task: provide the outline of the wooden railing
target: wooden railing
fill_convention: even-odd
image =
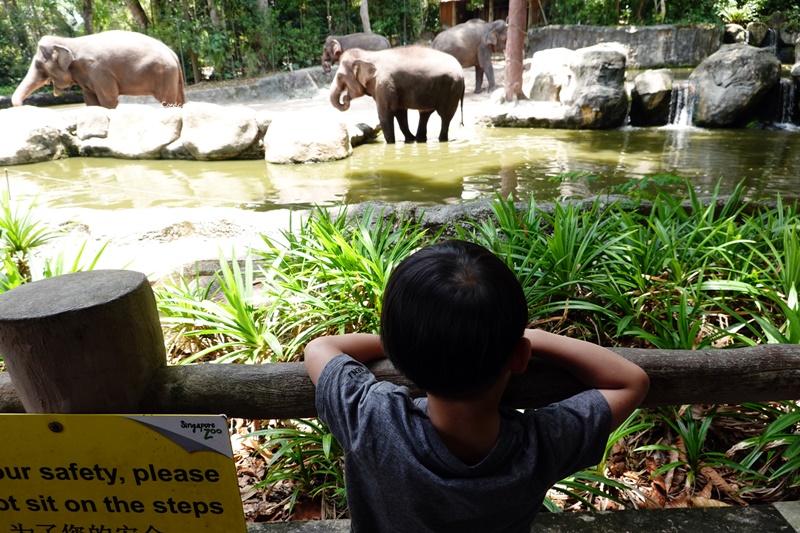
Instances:
[[[28,284],[0,295],[0,351],[10,371],[0,374],[0,412],[196,414],[225,414],[230,417],[257,419],[315,417],[314,388],[300,363],[275,363],[258,365],[210,364],[167,366],[154,298],[146,277],[136,272],[111,270],[79,273]],[[697,403],[715,404],[800,399],[800,345],[763,345],[755,347],[707,351],[620,349],[613,350],[647,370],[652,386],[643,406],[675,405]],[[525,374],[512,378],[503,402],[514,407],[538,407],[566,397],[583,388],[572,376],[552,365],[534,359]],[[378,378],[410,386],[413,394],[420,394],[385,360],[371,365]]]

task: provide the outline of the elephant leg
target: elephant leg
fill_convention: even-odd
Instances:
[[[423,143],[427,141],[427,124],[429,119],[433,112],[433,110],[428,111],[420,111],[419,121],[416,136],[416,142]]]
[[[101,105],[97,95],[95,93],[84,88],[83,91],[83,95],[84,101],[86,106],[99,106]]]
[[[439,142],[447,142],[449,139],[449,126],[452,119],[455,114],[455,110],[451,111],[447,109],[444,113],[440,112],[439,113],[441,120],[441,128],[439,136]]]
[[[398,124],[405,138],[405,143],[412,143],[415,141],[415,137],[411,133],[408,124],[408,113],[407,109],[397,109],[395,112]]]
[[[108,109],[116,109],[118,105],[119,91],[117,87],[113,85],[113,87],[102,90],[103,91],[98,90],[96,94],[98,100],[100,105]]]
[[[489,91],[494,91],[495,87],[495,81],[494,76],[493,67],[490,60],[488,65],[485,69],[481,69],[485,72]]]
[[[484,71],[480,65],[475,65],[475,77],[476,79],[475,84],[475,88],[474,93],[477,94],[483,92],[482,87],[483,77]]]
[[[489,47],[483,46],[478,49],[478,63],[476,66],[476,77],[480,76],[476,86],[481,85],[483,75],[485,72],[488,85],[488,90],[493,91],[495,87],[494,75],[492,62],[491,51]]]
[[[395,144],[394,116],[389,111],[383,111],[379,113],[379,119],[384,138],[387,144]]]

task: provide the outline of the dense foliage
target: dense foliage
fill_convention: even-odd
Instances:
[[[743,24],[753,21],[770,22],[780,12],[781,26],[789,31],[796,31],[800,26],[800,6],[795,2],[780,0],[675,0],[668,2],[664,0],[637,0],[631,3],[621,3],[617,0],[552,0],[546,4],[544,16],[549,24],[631,25],[674,24],[732,22]]]
[[[360,0],[313,2],[301,0],[161,0],[117,2],[109,0],[31,0],[0,3],[0,93],[11,93],[25,74],[39,38],[48,34],[75,36],[112,29],[124,29],[144,32],[163,40],[179,55],[189,84],[209,79],[217,80],[257,77],[269,72],[300,68],[320,63],[325,36],[361,31]],[[780,24],[786,28],[800,28],[800,7],[792,0],[677,0],[673,2],[639,0],[630,4],[622,4],[617,0],[552,0],[545,3],[537,22],[547,24],[585,24],[602,25],[680,23],[767,20],[779,13]],[[369,15],[372,31],[387,36],[394,45],[407,44],[430,38],[439,28],[439,3],[434,0],[369,0]],[[480,8],[481,2],[469,1],[469,8]]]

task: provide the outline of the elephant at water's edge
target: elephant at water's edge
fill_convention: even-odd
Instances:
[[[495,89],[494,71],[492,64],[492,54],[504,51],[507,39],[507,24],[503,19],[488,23],[480,19],[473,19],[467,22],[454,26],[437,35],[433,41],[432,48],[453,55],[459,62],[463,68],[475,67],[476,80],[474,93],[482,92],[483,75],[486,74],[489,92]]]
[[[450,123],[461,102],[463,119],[463,106],[464,88],[463,71],[457,60],[450,55],[417,45],[380,51],[348,50],[342,54],[337,72],[331,87],[330,99],[333,106],[342,111],[347,111],[352,99],[367,95],[372,96],[376,103],[380,122],[386,143],[395,143],[394,119],[396,118],[406,142],[425,142],[427,138],[427,122],[434,110],[441,116],[441,129],[438,141],[447,141]],[[420,114],[416,136],[409,131],[407,113],[408,109],[418,109]]]
[[[166,105],[181,105],[185,103],[183,74],[176,54],[161,41],[137,32],[115,30],[74,38],[47,36],[41,38],[27,74],[13,94],[12,104],[19,107],[29,95],[49,81],[53,83],[55,94],[74,85],[79,85],[83,89],[84,100],[87,105],[113,109],[117,107],[119,95],[153,96]]]
[[[384,37],[380,35],[372,33],[356,33],[352,34],[339,36],[327,36],[323,50],[322,63],[323,71],[327,73],[331,71],[331,64],[339,61],[341,54],[345,51],[354,48],[373,51],[389,49],[391,46],[388,40]]]

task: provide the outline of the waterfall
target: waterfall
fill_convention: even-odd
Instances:
[[[780,60],[781,55],[780,53],[780,49],[778,45],[778,32],[772,28],[767,29],[767,42],[766,47],[771,48],[774,52],[775,56]]]
[[[781,78],[779,85],[779,95],[778,100],[775,105],[775,109],[773,122],[777,125],[789,125],[793,124],[793,117],[795,102],[795,85],[792,79],[786,78]]]
[[[694,110],[696,103],[696,83],[686,80],[675,80],[673,84],[670,100],[670,108],[668,124],[675,126],[693,126],[693,121]]]
[[[767,47],[777,48],[777,31],[770,27],[767,31]]]

